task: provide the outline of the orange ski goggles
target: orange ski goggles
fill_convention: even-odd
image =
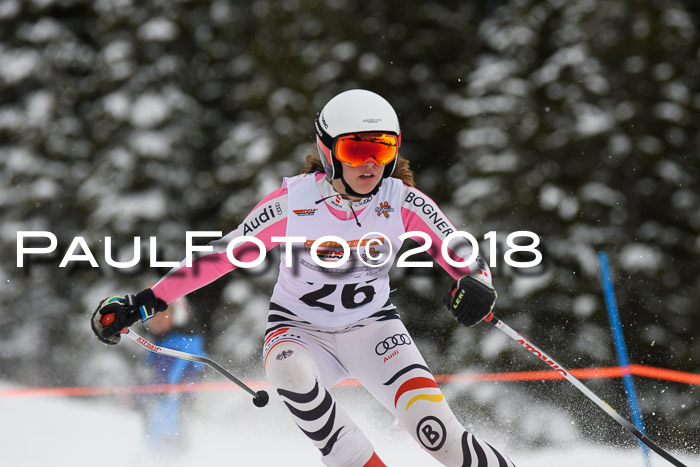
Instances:
[[[397,156],[399,144],[399,138],[397,135],[388,133],[357,133],[337,137],[334,149],[334,155],[340,161],[353,167],[357,167],[368,161],[371,161],[380,166],[385,166],[394,160]]]

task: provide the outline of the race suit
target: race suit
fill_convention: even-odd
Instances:
[[[320,450],[323,462],[329,466],[363,466],[373,454],[372,444],[338,404],[328,390],[345,378],[355,378],[398,419],[414,439],[430,454],[446,466],[512,466],[511,462],[494,448],[467,432],[453,414],[433,376],[390,300],[389,271],[405,238],[414,238],[455,280],[465,274],[480,274],[490,282],[491,276],[487,265],[479,256],[472,256],[472,245],[458,234],[443,245],[448,236],[457,230],[428,196],[394,178],[384,179],[376,195],[357,201],[344,200],[334,189],[322,172],[286,178],[281,187],[268,195],[251,211],[238,228],[211,244],[212,250],[196,255],[190,268],[183,262],[152,287],[155,295],[168,303],[235,269],[230,256],[242,262],[254,262],[261,254],[259,247],[247,241],[227,250],[227,246],[241,237],[256,237],[266,251],[281,244],[279,276],[271,298],[263,351],[263,358],[268,379],[290,411],[295,422]],[[398,267],[415,266],[416,259],[402,253]],[[463,264],[451,265],[444,256]]]

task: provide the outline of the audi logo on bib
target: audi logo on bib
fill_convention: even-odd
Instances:
[[[407,334],[401,333],[403,334],[396,334],[383,340],[376,345],[375,350],[376,354],[380,356],[383,355],[390,350],[398,346],[405,345],[410,345],[412,342],[410,338]]]

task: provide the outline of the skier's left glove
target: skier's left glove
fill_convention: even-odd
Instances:
[[[490,313],[495,303],[497,296],[496,292],[492,286],[486,282],[469,275],[465,275],[454,283],[444,301],[446,306],[460,323],[468,327],[476,325]]]
[[[107,344],[114,345],[118,343],[121,338],[120,334],[123,329],[136,323],[139,319],[144,323],[158,312],[166,310],[168,306],[163,300],[156,297],[150,288],[142,291],[137,294],[131,294],[124,297],[115,296],[103,299],[93,314],[91,320],[91,328],[99,340]]]

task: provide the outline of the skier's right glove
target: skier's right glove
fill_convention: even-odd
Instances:
[[[458,321],[465,326],[471,327],[477,324],[489,314],[493,308],[497,297],[497,293],[492,286],[483,280],[478,279],[470,275],[463,276],[451,286],[450,291],[444,299],[444,303]]]
[[[167,304],[161,299],[157,298],[151,289],[146,289],[136,294],[131,294],[124,297],[115,296],[103,299],[93,314],[91,320],[91,328],[99,340],[110,345],[116,345],[121,339],[120,333],[123,329],[131,326],[139,320],[145,322],[159,312],[167,309]]]

